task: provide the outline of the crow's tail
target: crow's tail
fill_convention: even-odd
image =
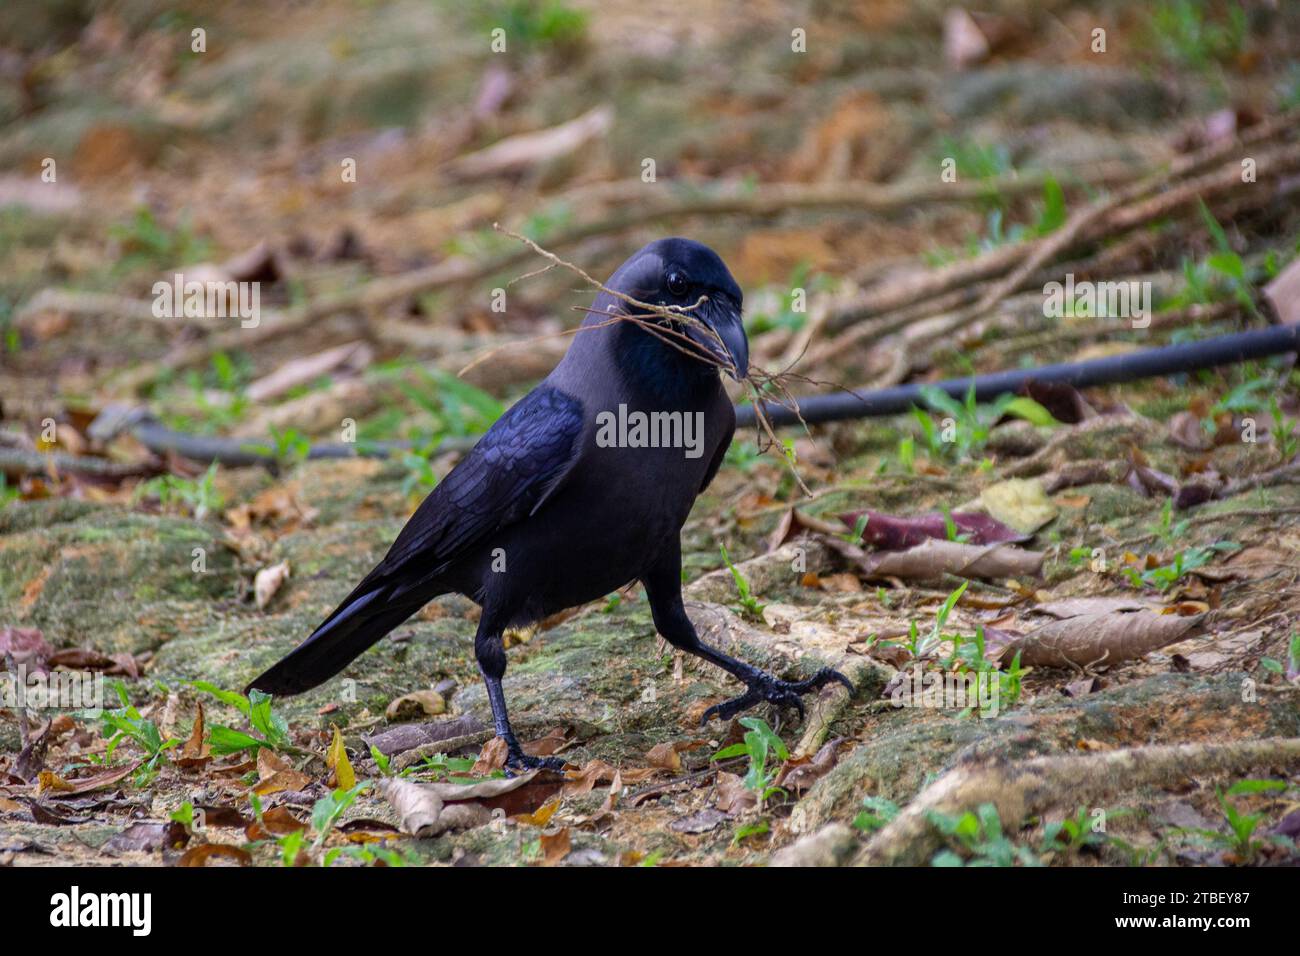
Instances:
[[[373,590],[364,590],[364,581],[305,641],[248,685],[244,692],[254,689],[279,696],[294,695],[318,686],[341,671],[349,663],[399,625],[442,591],[434,588],[422,589],[420,594],[391,595],[389,588],[381,585]]]

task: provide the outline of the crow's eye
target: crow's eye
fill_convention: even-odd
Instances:
[[[689,287],[688,279],[681,272],[673,271],[668,274],[666,281],[667,287],[670,293],[675,296],[681,296],[685,295]]]

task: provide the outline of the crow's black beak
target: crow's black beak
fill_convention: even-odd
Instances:
[[[723,297],[705,303],[697,315],[707,327],[687,326],[687,335],[715,356],[728,374],[738,381],[747,377],[749,364],[747,335],[744,328],[740,308]]]

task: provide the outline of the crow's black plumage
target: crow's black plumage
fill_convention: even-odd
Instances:
[[[844,677],[828,669],[801,683],[784,682],[702,644],[682,607],[680,532],[696,496],[712,481],[735,431],[735,415],[718,376],[719,365],[745,376],[749,348],[741,320],[742,292],[716,252],[694,241],[674,238],[651,243],[624,262],[606,286],[642,302],[688,308],[698,320],[659,334],[631,321],[609,319],[636,309],[602,291],[562,361],[540,385],[508,410],[428,496],[399,534],[387,555],[306,641],[249,685],[275,695],[300,693],[327,680],[437,595],[459,591],[482,606],[474,650],[489,693],[497,733],[508,745],[510,767],[555,766],[558,762],[525,756],[510,728],[501,684],[506,664],[501,632],[605,595],[639,578],[644,585],[657,630],[674,645],[720,666],[747,684],[746,693],[706,712],[726,719],[761,700],[801,707],[799,695]],[[613,420],[635,421],[636,412],[676,423],[675,441],[651,446],[608,427]],[[690,355],[692,348],[706,350],[718,364]]]

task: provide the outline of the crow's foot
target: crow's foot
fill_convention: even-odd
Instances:
[[[755,671],[752,676],[742,677],[747,686],[746,692],[737,697],[712,706],[702,716],[701,725],[707,724],[710,719],[715,716],[724,721],[757,704],[767,702],[778,706],[792,706],[797,709],[802,720],[805,711],[801,698],[803,694],[818,690],[832,682],[840,682],[852,693],[854,689],[848,678],[833,669],[824,668],[808,679],[796,682],[787,682],[761,671]]]
[[[525,772],[536,769],[560,772],[564,770],[566,762],[562,758],[556,757],[539,757],[525,754],[516,741],[507,739],[508,754],[504,764],[505,770],[508,776],[513,776],[518,772]]]

